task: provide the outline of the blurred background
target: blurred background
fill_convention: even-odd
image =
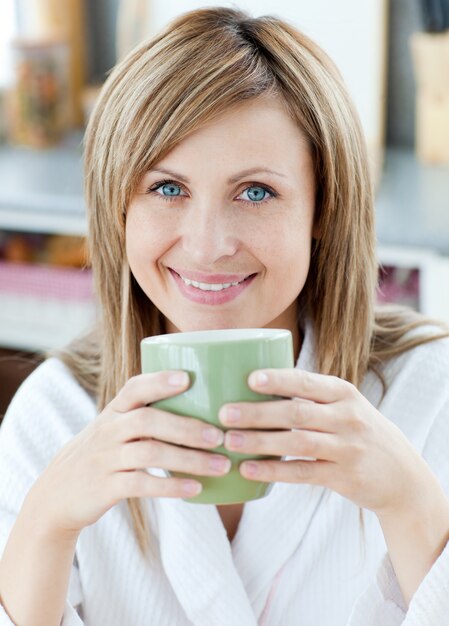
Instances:
[[[270,13],[283,17],[315,39],[338,64],[359,111],[367,141],[376,196],[378,254],[381,264],[378,301],[405,304],[449,323],[449,0],[314,0],[248,0],[234,3],[164,0],[1,0],[0,13],[0,419],[20,381],[40,362],[44,351],[64,344],[88,327],[96,314],[85,248],[86,223],[83,195],[82,134],[99,91],[111,67],[141,40],[150,36],[179,13],[202,6],[221,5],[242,7],[255,16]]]

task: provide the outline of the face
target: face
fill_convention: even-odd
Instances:
[[[290,329],[297,336],[297,298],[303,287],[309,270],[313,229],[315,191],[312,160],[304,136],[279,103],[274,100],[258,100],[240,104],[187,137],[142,177],[128,207],[126,226],[126,251],[131,271],[144,292],[166,318],[167,332],[228,328],[245,328],[266,327]]]

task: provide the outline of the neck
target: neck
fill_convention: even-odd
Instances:
[[[303,336],[302,332],[298,327],[296,324],[292,332],[293,340],[294,362],[295,366],[299,356],[303,341]]]

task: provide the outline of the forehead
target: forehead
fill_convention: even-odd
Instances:
[[[228,166],[237,161],[240,168],[255,166],[256,160],[258,165],[264,165],[277,169],[282,164],[296,168],[310,158],[310,151],[305,134],[291,117],[282,101],[276,98],[259,98],[240,103],[225,111],[190,134],[181,141],[157,163],[162,165],[166,164],[184,166],[194,161],[204,161],[206,165]]]

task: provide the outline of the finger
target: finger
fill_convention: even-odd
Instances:
[[[309,430],[333,433],[337,432],[338,428],[337,412],[332,404],[322,404],[298,398],[294,398],[286,400],[259,402],[251,402],[225,405],[220,409],[218,417],[223,425],[234,428],[278,429],[285,428],[290,429],[297,428]]]
[[[355,387],[350,383],[335,376],[318,374],[298,369],[280,369],[259,370],[252,372],[248,379],[249,386],[257,392],[277,395],[290,398],[297,397],[323,403],[329,403],[338,401],[355,392]]]
[[[163,371],[154,373],[137,375],[130,378],[111,402],[110,406],[114,411],[121,412],[126,412],[178,394],[186,390],[189,385],[189,377],[187,372],[173,371]]]
[[[296,460],[288,461],[262,461],[258,460],[257,462],[242,462],[239,467],[240,473],[247,479],[265,482],[274,482],[297,483],[315,484],[326,486],[331,483],[332,475],[335,470],[336,464],[328,461],[300,461]]]
[[[254,431],[227,431],[225,439],[225,445],[226,449],[244,454],[305,457],[335,462],[341,461],[344,457],[344,450],[336,436],[331,434],[306,431],[284,431],[270,432]]]
[[[144,471],[139,470],[127,472],[118,472],[113,475],[115,498],[116,502],[128,498],[159,497],[184,498],[191,497],[200,493],[202,489],[202,484],[198,481],[172,477],[168,478],[155,477],[150,475]]]
[[[209,476],[225,475],[230,469],[231,463],[227,456],[191,450],[154,440],[144,440],[121,445],[119,455],[115,449],[112,453],[115,458],[114,465],[117,471],[122,471],[158,467],[168,470],[204,476]]]
[[[152,407],[141,407],[121,416],[116,419],[117,436],[116,441],[122,443],[143,438],[152,438],[193,448],[214,448],[222,444],[224,440],[224,435],[223,431],[196,418],[185,416],[180,416]]]

